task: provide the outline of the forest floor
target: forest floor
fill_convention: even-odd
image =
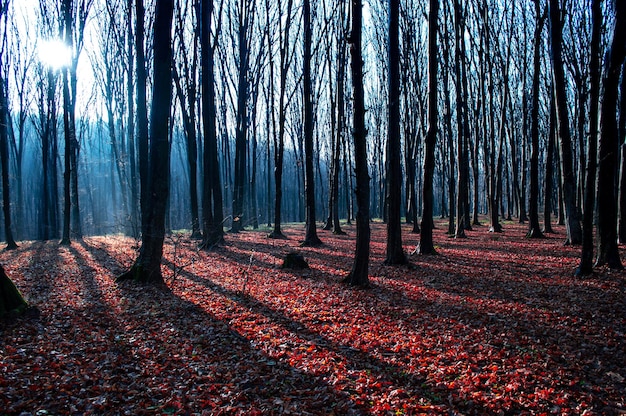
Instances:
[[[28,301],[40,311],[0,322],[0,414],[292,414],[296,415],[421,414],[626,414],[626,273],[603,270],[585,280],[573,277],[581,248],[564,246],[564,228],[542,240],[525,239],[526,225],[504,223],[504,234],[489,234],[487,226],[475,227],[463,241],[446,237],[446,223],[438,222],[434,237],[439,256],[410,256],[411,267],[384,267],[385,225],[373,223],[370,290],[356,290],[340,283],[352,266],[355,230],[346,225],[347,237],[318,232],[325,245],[319,248],[300,248],[304,227],[286,227],[287,240],[269,240],[261,230],[226,236],[226,244],[210,252],[199,252],[184,236],[169,239],[165,252],[168,289],[115,283],[113,279],[133,263],[137,243],[125,237],[93,237],[65,248],[54,242],[21,242],[19,250],[0,253],[0,261]],[[281,270],[282,257],[291,250],[301,252],[312,268],[304,271]],[[419,239],[406,225],[402,232],[407,253],[413,250]]]

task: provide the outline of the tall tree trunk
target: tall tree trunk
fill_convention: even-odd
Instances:
[[[386,254],[385,264],[390,265],[407,264],[407,258],[402,245],[401,216],[401,190],[402,180],[400,126],[400,56],[399,33],[399,18],[400,0],[389,0],[390,15],[389,20],[389,47],[388,51],[389,69],[389,92],[387,136],[386,191],[387,229]]]
[[[63,113],[64,135],[64,145],[65,143],[64,158],[63,189],[64,191],[62,238],[60,242],[61,245],[71,245],[70,234],[71,198],[70,190],[71,148],[71,130],[69,118],[70,107],[69,100],[69,91],[67,71],[63,70],[62,82],[63,86]]]
[[[139,161],[140,193],[141,227],[142,236],[147,233],[148,205],[148,198],[149,194],[148,185],[148,126],[147,93],[147,74],[144,44],[145,32],[144,24],[145,16],[145,10],[143,0],[135,0],[136,16],[135,41],[136,69],[136,89],[137,111],[136,119],[137,131],[137,141]]]
[[[311,72],[311,64],[312,28],[310,0],[303,0],[304,41],[303,76],[304,125],[305,169],[306,221],[305,239],[303,243],[304,246],[320,246],[322,243],[317,234],[316,221],[315,198],[315,188],[313,154],[314,127],[313,100]]]
[[[618,239],[619,243],[624,244],[626,243],[626,76],[623,75],[621,79],[620,88],[620,95],[621,99],[620,104],[620,112],[618,137],[620,145],[621,153],[619,188],[618,226]],[[626,74],[626,60],[622,66],[622,74]]]
[[[620,73],[626,56],[626,3],[622,1],[614,1],[613,5],[615,12],[615,19],[610,47],[607,53],[606,64],[603,75],[603,95],[600,118],[600,138],[599,143],[597,192],[598,210],[598,223],[597,227],[598,241],[598,251],[596,266],[608,265],[611,269],[621,270],[623,267],[617,245],[617,203],[616,186],[618,159],[618,136],[617,109]]]
[[[435,150],[437,135],[437,69],[438,65],[437,48],[438,16],[439,3],[438,0],[429,0],[430,8],[428,18],[428,128],[425,140],[425,150],[423,170],[422,207],[423,205],[422,215],[420,241],[417,250],[419,254],[436,254],[433,239],[433,180],[435,164]]]
[[[456,155],[458,168],[457,177],[457,186],[458,190],[456,208],[456,228],[454,231],[455,238],[466,238],[465,230],[466,228],[466,222],[465,213],[468,202],[468,188],[469,186],[468,175],[467,126],[466,91],[464,73],[464,56],[465,58],[463,14],[459,0],[454,0],[453,4],[454,8],[455,52],[455,69],[456,87],[455,85],[457,106],[456,113],[457,135],[457,153]]]
[[[558,129],[559,133],[561,177],[567,235],[566,244],[579,245],[582,239],[582,231],[579,216],[579,211],[576,205],[576,176],[573,168],[572,143],[569,121],[566,87],[562,54],[562,17],[560,9],[559,0],[550,0],[550,33],[551,55],[556,103]]]
[[[5,90],[5,82],[2,68],[4,68],[3,62],[3,57],[0,53],[0,157],[2,182],[3,206],[5,238],[7,244],[6,249],[12,250],[18,247],[13,237],[11,219],[11,209],[9,179],[9,168],[8,127],[10,120],[7,93]],[[3,312],[0,309],[0,314]]]
[[[370,213],[369,209],[370,199],[370,180],[367,159],[367,132],[365,124],[365,107],[363,77],[362,37],[362,0],[351,0],[352,8],[352,28],[350,40],[351,66],[353,89],[353,131],[356,186],[355,194],[357,203],[356,226],[356,247],[354,261],[351,271],[343,281],[352,286],[369,287],[369,279],[368,275],[370,247]]]
[[[282,214],[282,187],[284,156],[285,127],[286,121],[286,110],[285,106],[287,79],[290,62],[290,44],[289,35],[292,23],[291,18],[291,13],[293,5],[293,0],[287,0],[287,6],[286,19],[284,19],[284,28],[281,23],[280,32],[282,37],[280,48],[280,69],[279,104],[278,137],[274,141],[274,155],[275,161],[274,166],[275,188],[274,227],[273,231],[269,235],[270,238],[286,238],[281,230]],[[281,5],[282,1],[278,0],[278,8],[282,11]],[[266,6],[268,10],[270,6]]]
[[[214,57],[215,45],[211,44],[211,31],[210,24],[213,11],[213,0],[201,0],[200,13],[201,83],[201,96],[202,128],[204,144],[204,152],[203,156],[204,174],[202,188],[202,204],[203,218],[202,222],[203,236],[202,248],[209,249],[223,241],[223,202],[218,153],[216,122],[216,113],[214,75]]]
[[[130,168],[130,184],[131,189],[130,212],[131,235],[136,238],[140,237],[139,226],[140,216],[138,208],[139,194],[137,173],[135,123],[135,103],[134,84],[136,76],[134,69],[135,67],[133,41],[133,0],[127,0],[127,42],[128,46],[127,53],[128,74],[127,81],[127,136],[128,156]]]
[[[626,244],[626,141],[626,76],[622,76],[622,80],[620,83],[620,91],[619,122],[618,138],[620,146],[621,160],[619,178],[619,202],[618,210],[619,214],[618,223],[618,232],[617,237],[619,242],[622,244]],[[622,74],[626,74],[626,60],[622,66]]]
[[[153,84],[150,126],[150,145],[148,178],[149,194],[146,224],[146,232],[142,236],[142,245],[137,259],[129,271],[119,277],[118,280],[131,280],[144,283],[163,284],[163,277],[161,271],[161,264],[165,231],[165,221],[167,205],[169,195],[170,171],[170,153],[169,130],[170,113],[172,97],[172,72],[171,68],[172,56],[171,31],[173,16],[173,0],[156,0],[156,6],[154,26],[153,77]]]
[[[540,2],[536,1],[535,6],[536,24],[535,29],[533,47],[533,68],[532,91],[531,126],[531,148],[530,171],[529,214],[529,227],[527,237],[532,238],[543,238],[544,236],[540,228],[538,212],[539,186],[539,107],[540,98],[539,96],[541,61],[541,34],[545,18],[541,15]]]
[[[248,115],[247,111],[249,87],[248,82],[249,56],[247,39],[248,25],[248,18],[245,12],[245,6],[240,1],[239,11],[238,44],[238,60],[239,64],[238,73],[237,96],[237,109],[235,143],[235,154],[232,225],[231,232],[237,233],[243,230],[245,225],[245,218],[244,205],[246,189],[246,168],[248,132]]]
[[[589,126],[588,152],[586,170],[586,182],[584,192],[583,240],[582,240],[581,260],[575,275],[582,276],[590,275],[593,271],[593,251],[594,247],[593,230],[593,225],[595,214],[596,180],[597,166],[598,126],[598,111],[600,88],[600,48],[602,25],[602,13],[601,0],[593,0],[591,5],[592,19],[592,27],[591,50],[589,68],[590,81]]]
[[[544,188],[544,224],[543,233],[554,233],[552,226],[551,219],[553,200],[554,161],[556,136],[555,132],[556,122],[555,124],[556,114],[554,95],[550,93],[550,113],[548,130],[549,130],[545,165]]]

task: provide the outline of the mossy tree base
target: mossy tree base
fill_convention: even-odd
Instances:
[[[0,265],[0,317],[3,317],[7,315],[20,314],[25,311],[29,306],[13,282],[7,275],[3,267]]]

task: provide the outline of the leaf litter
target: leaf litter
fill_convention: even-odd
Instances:
[[[525,240],[525,226],[510,223],[496,240],[483,226],[468,232],[469,239],[457,240],[445,237],[443,222],[435,230],[438,256],[411,256],[411,267],[384,267],[385,225],[372,223],[371,290],[355,290],[340,284],[352,265],[354,228],[345,225],[348,237],[319,232],[325,245],[318,248],[299,247],[304,231],[297,227],[286,228],[288,240],[270,240],[260,230],[227,235],[225,244],[208,252],[196,250],[195,242],[177,238],[165,246],[164,272],[168,288],[115,284],[115,277],[132,263],[137,243],[127,237],[92,237],[63,248],[52,242],[23,242],[18,251],[2,252],[0,259],[28,301],[38,308],[40,314],[0,321],[0,414],[292,414],[296,415],[503,414],[624,414],[626,410],[626,318],[625,273],[602,269],[588,279],[573,278],[580,248],[563,246],[563,230],[543,240]],[[282,256],[297,249],[311,266],[311,270],[293,271],[280,269]],[[420,237],[403,229],[404,248],[410,253]]]

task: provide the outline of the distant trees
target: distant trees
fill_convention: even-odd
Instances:
[[[599,7],[595,1],[565,5],[559,0],[508,2],[485,0],[429,2],[395,0],[370,4],[364,17],[361,2],[292,0],[217,0],[172,1],[172,38],[157,41],[151,36],[157,20],[157,3],[140,0],[38,0],[38,10],[27,10],[22,2],[3,2],[1,73],[5,130],[0,128],[3,187],[4,237],[57,239],[67,242],[83,234],[125,233],[159,240],[161,215],[166,229],[189,229],[207,250],[224,241],[224,230],[242,231],[266,223],[270,238],[285,238],[282,227],[285,222],[305,221],[305,245],[319,244],[317,223],[324,219],[326,231],[357,233],[356,261],[349,282],[366,286],[369,222],[380,217],[388,225],[386,264],[404,263],[402,219],[421,235],[418,253],[434,253],[433,217],[448,218],[450,236],[470,238],[485,213],[493,231],[506,231],[506,220],[528,221],[529,238],[551,232],[551,216],[565,218],[568,244],[582,244],[588,274],[594,207],[605,213],[597,220],[601,248],[595,262],[619,267],[613,259],[618,239],[625,240],[626,170],[614,150],[623,143],[626,105],[619,47],[607,42],[609,27],[593,25],[606,9],[604,22],[613,22],[621,8]],[[69,67],[53,68],[38,60],[37,44],[50,39],[63,39],[74,52]],[[156,62],[162,42],[169,43],[171,80],[166,83]],[[608,51],[615,62],[599,76],[600,57]],[[167,84],[177,100],[154,95]],[[147,110],[164,98],[162,113]],[[624,198],[618,205],[604,195]],[[602,135],[613,130],[614,143]],[[351,227],[357,205],[357,227]]]

